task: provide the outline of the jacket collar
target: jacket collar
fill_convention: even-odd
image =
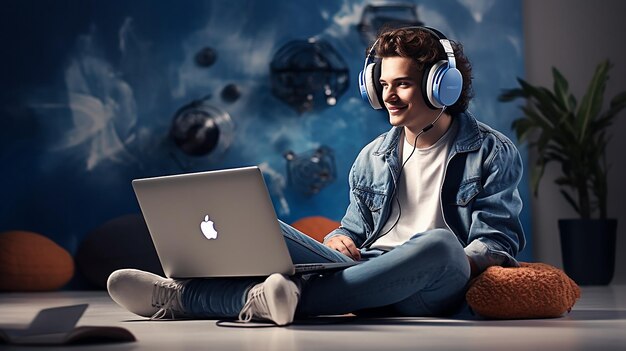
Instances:
[[[472,114],[466,110],[466,111],[453,116],[455,123],[459,123],[458,131],[454,143],[453,149],[457,152],[468,152],[477,150],[480,146],[482,144],[483,138],[479,130],[478,122]],[[402,135],[403,127],[393,127],[385,136],[379,147],[374,151],[373,155],[378,156],[389,153],[390,154],[397,147],[399,140]]]

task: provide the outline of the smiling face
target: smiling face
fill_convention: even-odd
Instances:
[[[390,123],[394,126],[403,126],[408,128],[413,131],[417,131],[422,129],[432,121],[433,111],[425,103],[422,96],[421,87],[421,82],[422,74],[418,69],[417,65],[412,59],[403,57],[383,57],[381,64],[381,74],[380,81],[383,88],[383,99],[385,106],[389,113]]]

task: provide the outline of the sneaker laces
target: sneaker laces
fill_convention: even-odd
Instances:
[[[265,298],[264,293],[264,287],[262,283],[256,285],[252,287],[248,294],[248,298],[246,302],[240,312],[238,317],[240,322],[246,323],[251,321],[256,312],[257,317],[268,319],[270,320],[269,307]]]
[[[163,319],[169,314],[171,319],[175,319],[176,315],[184,314],[181,307],[182,305],[180,299],[181,294],[180,293],[183,287],[181,283],[174,281],[162,281],[154,283],[151,303],[153,307],[159,308],[159,310],[151,316],[150,320]]]

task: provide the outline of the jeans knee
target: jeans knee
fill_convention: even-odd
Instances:
[[[456,269],[469,275],[469,263],[462,246],[455,234],[446,229],[435,229],[419,234],[413,237],[409,242],[418,241],[422,241],[418,245],[422,246],[422,251],[427,252],[433,263],[437,263],[441,265]]]

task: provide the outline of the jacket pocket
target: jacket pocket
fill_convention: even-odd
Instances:
[[[460,184],[459,189],[457,193],[456,200],[456,205],[465,207],[483,190],[481,181],[480,177],[475,177],[464,181]]]
[[[360,188],[355,188],[353,191],[358,203],[358,207],[360,211],[369,233],[372,233],[374,229],[375,223],[378,219],[380,215],[380,211],[383,207],[385,196],[384,194]]]
[[[381,193],[368,190],[365,190],[361,188],[355,188],[354,193],[359,202],[365,206],[369,211],[373,212],[377,212],[382,208],[384,201],[385,195]]]

